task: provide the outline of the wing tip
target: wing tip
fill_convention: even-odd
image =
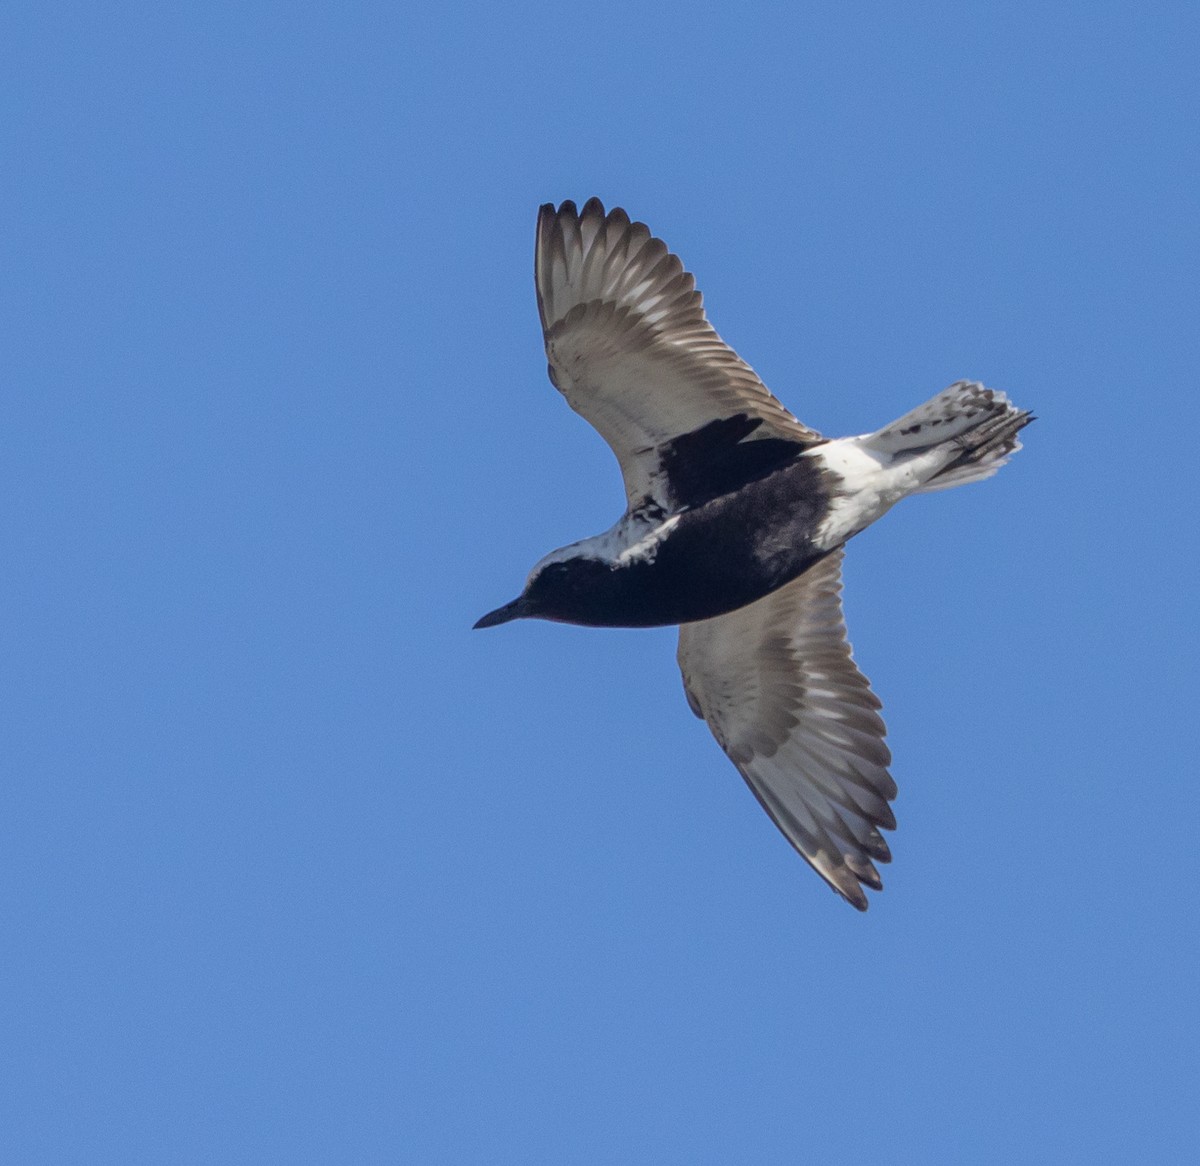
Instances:
[[[617,206],[608,211],[604,202],[597,196],[590,196],[580,209],[572,198],[564,200],[556,206],[553,202],[545,202],[539,207],[538,220],[539,230],[556,221],[569,220],[577,224],[592,221],[610,226],[618,226],[651,235],[650,229],[646,224],[633,220],[624,208]]]
[[[604,206],[598,197],[593,196],[586,200],[581,211],[573,199],[566,199],[556,205],[552,200],[541,204],[539,208],[539,222],[549,218],[570,218],[578,221],[598,213],[603,217],[605,213]]]
[[[834,864],[816,861],[806,855],[811,865],[836,894],[860,912],[868,911],[869,903],[865,888],[882,892],[883,884],[878,872],[869,860],[847,853],[840,856],[841,861]]]

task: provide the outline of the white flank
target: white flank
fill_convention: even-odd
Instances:
[[[961,451],[949,443],[899,460],[871,445],[873,434],[828,441],[805,455],[816,459],[836,477],[829,512],[815,533],[814,542],[819,549],[828,550],[840,545],[878,519],[902,498],[916,491]]]

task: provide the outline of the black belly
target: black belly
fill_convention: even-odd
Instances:
[[[819,467],[809,458],[802,458],[782,470],[685,512],[659,545],[653,560],[631,562],[610,572],[578,599],[578,609],[559,619],[597,626],[664,626],[711,618],[750,604],[796,578],[826,553],[813,547],[813,535],[828,511],[828,494]]]

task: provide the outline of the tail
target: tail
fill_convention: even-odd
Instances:
[[[866,442],[869,446],[890,458],[904,458],[947,447],[954,456],[922,484],[916,492],[930,492],[984,479],[993,475],[1021,445],[1016,434],[1034,419],[1032,413],[1016,408],[1002,392],[989,389],[977,382],[958,381],[919,407],[872,435]]]

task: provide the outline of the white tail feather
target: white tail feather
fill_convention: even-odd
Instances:
[[[1020,446],[1016,435],[1033,417],[1012,405],[1005,395],[975,382],[959,382],[876,433],[831,441],[813,448],[807,456],[815,457],[830,474],[833,483],[828,514],[816,532],[813,542],[821,548],[835,547],[876,520],[904,496],[957,486],[991,477]]]
[[[901,458],[942,446],[956,455],[941,469],[913,492],[931,492],[985,479],[993,475],[1020,446],[1015,434],[1033,418],[1012,404],[1004,393],[987,388],[978,382],[960,381],[868,438],[868,445],[882,453]]]

